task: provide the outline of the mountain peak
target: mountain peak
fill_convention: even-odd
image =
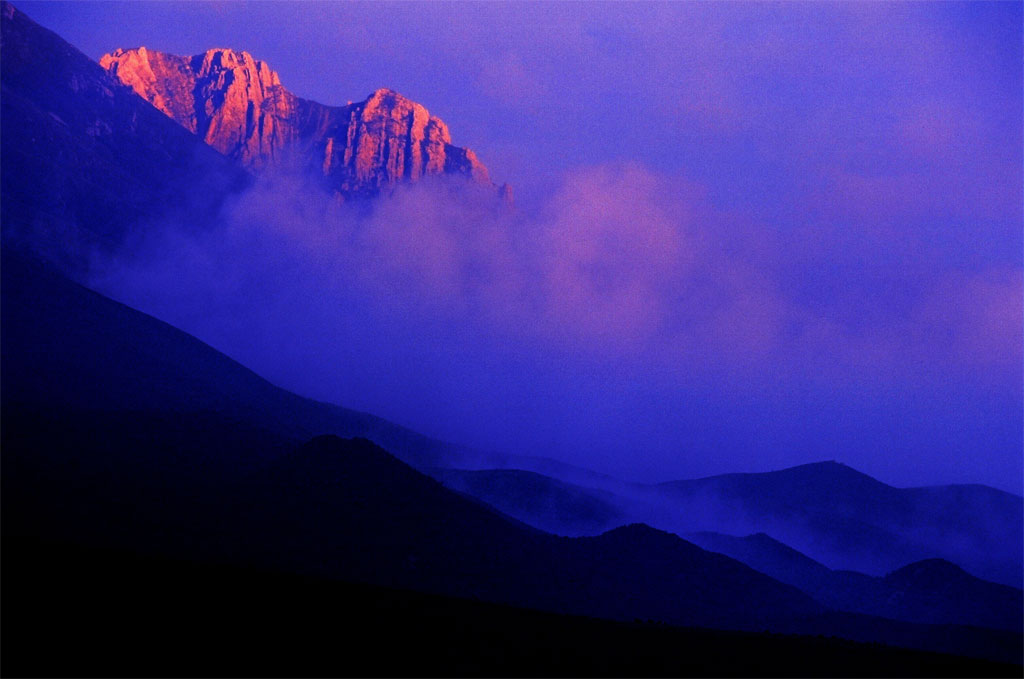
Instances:
[[[100,64],[150,103],[222,153],[239,161],[251,172],[294,162],[297,157],[310,170],[322,174],[328,187],[341,197],[372,195],[406,181],[415,181],[430,175],[458,175],[484,185],[491,185],[488,170],[471,150],[452,145],[448,126],[418,103],[389,88],[378,88],[362,102],[341,106],[328,106],[297,97],[282,86],[279,76],[268,64],[245,51],[217,47],[191,57],[183,57],[141,48],[116,50],[100,59]]]
[[[242,50],[235,50],[231,48],[221,47],[207,49],[203,56],[208,59],[221,59],[225,65],[230,65],[243,64],[255,61],[249,52]]]
[[[787,468],[788,469],[805,469],[810,470],[814,469],[832,472],[843,470],[857,471],[843,463],[835,460],[822,460],[820,461],[806,463]]]
[[[937,580],[946,581],[951,579],[968,578],[973,577],[958,565],[941,558],[930,558],[911,563],[887,574],[886,578],[890,580],[926,582],[932,582]]]
[[[653,527],[645,523],[638,522],[621,526],[609,530],[596,537],[600,539],[626,543],[649,542],[660,544],[672,544],[686,542],[676,535]]]
[[[406,99],[405,97],[396,91],[386,87],[382,87],[375,90],[369,95],[368,100],[384,98],[385,97],[393,97],[399,99]]]
[[[881,485],[888,485],[854,468],[835,460],[829,460],[803,464],[774,471],[768,473],[772,474],[812,479],[818,480],[823,483],[834,482],[841,480],[845,482],[857,481],[863,483],[868,482]]]
[[[199,78],[207,77],[214,72],[225,70],[239,73],[248,81],[256,81],[264,90],[268,87],[281,85],[280,79],[277,73],[271,69],[265,61],[255,59],[248,51],[238,51],[228,48],[213,48],[206,51],[202,56],[197,74]],[[198,54],[194,59],[200,59]]]
[[[101,57],[100,65],[117,75],[127,84],[134,87],[136,83],[128,81],[128,73],[122,72],[126,64],[146,64],[152,72],[154,62],[165,60],[186,61],[192,62],[192,67],[202,75],[208,75],[211,71],[224,70],[248,70],[271,74],[280,83],[276,73],[270,70],[265,62],[254,58],[249,52],[220,47],[209,49],[188,59],[149,49],[143,45],[136,48],[119,48]],[[158,75],[151,73],[154,78]]]
[[[216,47],[189,58],[149,50],[145,46],[132,49],[118,49],[101,57],[100,65],[161,111],[222,153],[241,161],[249,169],[260,169],[274,159],[273,147],[251,147],[249,129],[256,121],[255,111],[263,111],[266,104],[274,101],[275,89],[280,88],[280,78],[264,61],[256,60],[248,52]]]

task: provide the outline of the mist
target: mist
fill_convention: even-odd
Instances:
[[[1021,489],[1021,271],[996,265],[971,272],[943,267],[907,246],[893,266],[877,241],[850,242],[839,226],[817,225],[813,237],[716,204],[698,183],[636,164],[605,164],[568,170],[539,209],[508,209],[485,188],[442,178],[402,187],[372,202],[344,204],[321,190],[315,179],[287,173],[266,176],[227,202],[214,228],[199,230],[169,219],[141,223],[120,252],[93,256],[91,287],[187,331],[277,384],[298,393],[378,415],[432,436],[482,449],[546,456],[631,480],[658,481],[736,471],[761,471],[834,458],[896,486],[977,481],[1019,493]]]

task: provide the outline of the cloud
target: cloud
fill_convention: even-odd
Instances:
[[[478,87],[488,96],[505,105],[514,105],[535,112],[539,110],[549,93],[546,87],[537,76],[532,73],[518,52],[508,51],[497,58],[482,62],[477,82]]]
[[[873,365],[879,370],[916,363],[1008,366],[1019,357],[1020,269],[1002,267],[970,274],[915,271],[914,287],[903,290],[904,302],[892,305],[893,279],[876,278],[870,260],[835,272],[815,260],[829,244],[809,238],[806,244],[778,238],[770,227],[736,213],[715,210],[698,185],[629,163],[571,171],[542,212],[531,216],[510,213],[474,187],[440,180],[402,188],[367,209],[340,204],[295,177],[273,176],[229,204],[220,229],[193,237],[162,228],[139,230],[148,235],[130,248],[144,255],[134,260],[101,263],[99,287],[160,302],[173,308],[208,308],[209,303],[242,310],[288,295],[329,306],[335,296],[387,314],[396,310],[472,329],[506,333],[516,341],[545,343],[601,358],[641,353],[649,360],[749,368],[764,362],[798,368],[806,356],[828,357],[833,374]],[[798,292],[787,288],[787,277],[819,281],[816,287]],[[190,294],[207,301],[177,305],[174,300]],[[898,231],[877,236],[880,243],[892,242]],[[874,247],[874,241],[857,246],[862,254]],[[818,269],[817,278],[807,279],[808,266]],[[866,193],[868,203],[878,203],[878,195]]]
[[[1024,337],[1024,313],[1021,308],[1024,294],[1024,277],[1019,269],[990,269],[976,274],[952,274],[933,289],[917,308],[911,321],[921,335],[920,341],[926,342],[943,356],[949,364],[965,366],[978,371],[998,370],[1020,375],[1023,357]]]
[[[405,186],[370,205],[342,205],[298,177],[270,176],[228,204],[218,228],[200,234],[168,224],[142,225],[128,255],[97,262],[96,288],[186,330],[287,388],[389,417],[436,435],[484,446],[534,450],[563,456],[586,449],[588,464],[622,466],[624,450],[643,443],[653,473],[716,451],[703,468],[758,445],[777,456],[790,447],[844,439],[829,428],[854,426],[835,415],[864,400],[864,390],[943,394],[948,407],[982,384],[1005,392],[1007,378],[1020,375],[1021,271],[1015,267],[923,276],[893,304],[891,281],[873,276],[870,264],[835,274],[817,261],[822,243],[791,243],[768,225],[739,212],[716,209],[702,186],[628,162],[568,172],[542,211],[508,212],[487,190],[447,179]],[[937,435],[934,423],[906,433],[909,449]],[[930,395],[896,407],[924,408]],[[867,433],[876,414],[866,412],[860,425]],[[990,434],[1005,447],[1005,427]],[[794,289],[792,279],[815,284]],[[946,381],[936,393],[936,376]]]

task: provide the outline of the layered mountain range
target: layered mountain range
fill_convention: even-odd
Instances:
[[[189,58],[141,48],[119,49],[102,57],[99,64],[158,109],[216,149],[254,171],[285,166],[298,167],[321,174],[330,190],[343,197],[374,195],[405,181],[416,181],[432,175],[457,175],[490,187],[489,172],[472,150],[454,145],[447,125],[423,106],[389,89],[378,89],[364,101],[343,106],[329,106],[298,97],[284,87],[277,72],[247,52],[215,48]],[[499,189],[506,200],[511,195],[507,185]]]
[[[2,1],[2,89],[0,303],[0,411],[4,472],[2,478],[5,605],[5,660],[10,674],[106,675],[266,673],[471,675],[506,674],[788,675],[873,674],[1020,676],[1020,590],[981,581],[968,572],[1018,575],[1022,499],[985,488],[896,489],[832,462],[755,475],[729,475],[643,487],[536,457],[487,453],[436,441],[378,418],[285,391],[181,330],[74,283],[37,247],[40,233],[60,241],[66,231],[113,244],[142,229],[158,230],[171,221],[215,229],[220,203],[251,183],[253,173],[298,162],[313,166],[344,197],[379,194],[402,182],[455,173],[486,184],[449,144],[443,124],[392,92],[379,92],[364,103],[332,110],[288,95],[270,69],[244,54],[146,58],[182,72],[179,92],[167,81],[147,97]],[[883,578],[834,570],[836,561],[878,552],[901,567]],[[750,514],[756,530],[776,529],[800,553],[766,536],[743,538],[687,530],[740,528],[735,512]],[[342,148],[319,115],[344,123],[340,110],[354,117]],[[90,251],[66,247],[64,254],[81,265]],[[411,663],[395,671],[381,661],[401,657]],[[954,551],[939,538],[951,536],[966,546]],[[265,664],[267,651],[281,655],[278,665]],[[295,108],[278,116],[277,99]],[[692,527],[702,515],[718,523]],[[962,656],[905,651],[879,644]]]

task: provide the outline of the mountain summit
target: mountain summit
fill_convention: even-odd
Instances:
[[[99,64],[156,107],[217,150],[254,171],[296,162],[323,175],[330,189],[343,197],[375,195],[402,182],[443,174],[462,176],[482,185],[491,185],[488,171],[471,150],[453,145],[447,125],[419,104],[391,90],[379,88],[364,101],[335,108],[300,98],[283,87],[277,73],[247,52],[218,48],[188,58],[140,48],[119,49],[102,57]],[[509,191],[504,185],[500,192],[507,198]]]

